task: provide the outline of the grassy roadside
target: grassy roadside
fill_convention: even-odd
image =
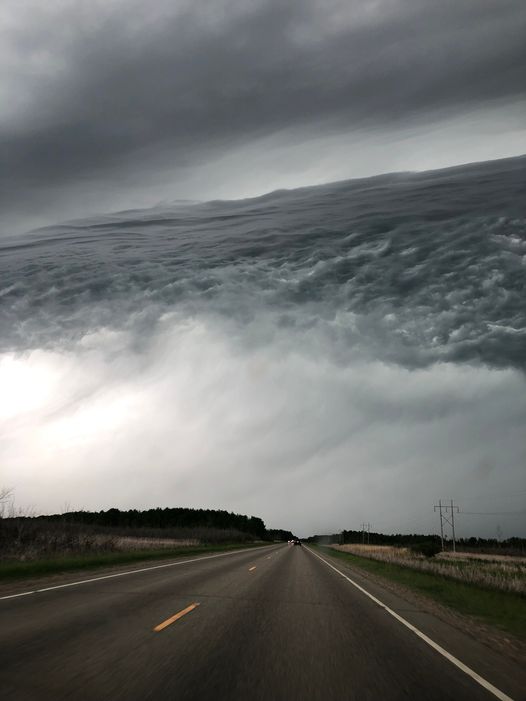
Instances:
[[[10,581],[27,579],[31,577],[105,567],[122,564],[145,562],[156,560],[162,560],[217,552],[221,552],[254,547],[258,547],[272,544],[271,543],[251,543],[219,545],[188,546],[173,549],[147,550],[80,555],[27,562],[8,562],[0,563],[0,583]]]
[[[417,571],[395,564],[378,561],[322,546],[320,549],[333,557],[339,558],[348,564],[397,583],[426,596],[462,614],[467,615],[512,634],[518,638],[526,641],[526,598],[521,595],[487,589],[471,584],[462,583],[443,576]]]

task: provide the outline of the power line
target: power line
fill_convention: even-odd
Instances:
[[[491,516],[498,515],[526,515],[526,511],[522,511],[500,512],[470,512],[462,511],[461,513],[464,515],[493,515]]]

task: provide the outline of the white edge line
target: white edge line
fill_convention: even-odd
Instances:
[[[340,575],[360,591],[368,597],[410,630],[450,662],[466,674],[501,701],[513,701],[513,699],[494,686],[430,638],[417,628],[362,587],[326,560],[309,548],[306,548],[308,552],[315,556]]]
[[[3,600],[16,598],[68,587],[85,584],[87,583],[139,573],[158,569],[176,566],[209,559],[239,554],[255,550],[259,550],[268,546],[258,546],[260,547],[250,548],[200,557],[182,561],[177,561],[124,572],[120,572],[73,582],[33,590],[0,597],[0,601]]]

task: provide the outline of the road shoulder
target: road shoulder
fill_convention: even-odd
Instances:
[[[508,635],[455,612],[422,595],[378,575],[363,571],[330,554],[330,549],[316,547],[314,551],[383,603],[420,630],[434,641],[499,688],[504,689],[513,699],[525,699],[524,691],[526,687],[526,647],[522,642]]]

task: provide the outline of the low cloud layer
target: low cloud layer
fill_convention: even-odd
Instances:
[[[50,3],[7,1],[0,18],[3,31],[0,148],[4,156],[1,185],[4,222],[35,223],[124,204],[155,202],[166,196],[200,198],[221,190],[229,181],[232,194],[257,173],[249,161],[230,172],[224,160],[254,145],[256,163],[268,149],[286,152],[292,183],[301,181],[306,160],[293,149],[323,136],[339,140],[327,179],[393,169],[394,144],[401,138],[399,132],[448,123],[448,161],[456,163],[454,119],[474,127],[465,160],[484,158],[478,144],[495,141],[495,157],[522,153],[526,147],[523,128],[525,96],[523,70],[525,55],[526,10],[521,0],[465,0],[432,5],[418,0],[369,0],[289,3],[267,0],[250,3],[226,0],[203,3],[158,1],[151,7],[132,0],[84,4],[74,0]],[[360,159],[349,143],[365,141],[373,148],[376,140],[388,143],[387,154],[378,154],[372,167],[365,153]],[[307,164],[316,183],[327,176],[314,153]],[[479,115],[486,110],[495,111],[491,134],[486,134]],[[260,185],[269,189],[280,169],[274,167]],[[429,145],[439,163],[445,145]],[[222,161],[221,174],[213,175],[213,164]],[[517,131],[510,143],[505,136]]]
[[[364,520],[385,531],[436,531],[433,503],[452,495],[465,511],[518,510],[522,503],[513,492],[522,482],[524,458],[523,428],[526,417],[525,378],[515,370],[491,370],[447,364],[414,371],[374,361],[355,361],[343,368],[320,353],[318,332],[298,339],[280,332],[263,348],[243,348],[227,326],[202,318],[191,320],[166,316],[144,355],[133,354],[129,338],[106,331],[81,339],[78,346],[66,352],[37,351],[16,357],[4,356],[0,370],[1,380],[14,383],[12,394],[3,396],[4,430],[1,456],[6,483],[15,485],[25,504],[59,510],[67,503],[75,508],[146,507],[175,505],[210,506],[261,515],[269,525],[288,527],[305,534],[357,527]],[[458,533],[495,535],[496,522],[507,537],[520,531],[524,518],[504,514],[499,518],[459,516]]]
[[[488,516],[459,516],[459,535],[525,535],[524,479],[526,403],[525,368],[526,319],[524,306],[526,239],[523,187],[526,158],[420,175],[391,176],[276,194],[249,201],[178,206],[128,212],[41,230],[21,240],[14,237],[0,247],[3,286],[0,290],[1,482],[15,487],[18,500],[41,511],[58,511],[68,502],[73,508],[138,507],[178,505],[223,508],[261,516],[269,526],[289,528],[304,535],[357,527],[365,520],[384,531],[436,531],[433,503],[453,497],[465,512],[487,512]]]

